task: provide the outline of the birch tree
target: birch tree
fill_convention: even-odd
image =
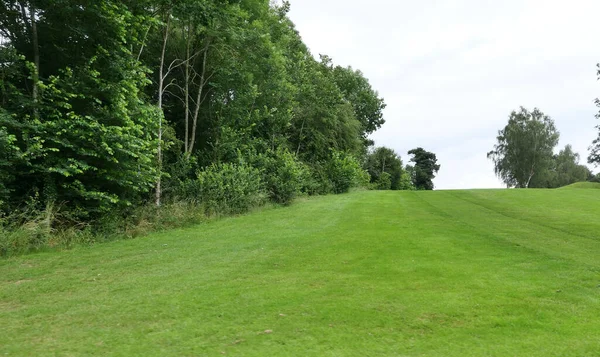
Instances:
[[[505,128],[498,132],[497,142],[492,151],[486,155],[494,162],[496,175],[509,187],[528,188],[535,175],[541,174],[550,168],[553,162],[553,151],[559,141],[559,134],[552,119],[536,108],[531,112],[521,106],[519,111],[513,111],[510,115],[508,123]]]

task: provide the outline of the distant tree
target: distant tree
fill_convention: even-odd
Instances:
[[[398,187],[399,190],[413,190],[416,188],[415,187],[412,181],[412,177],[410,172],[406,170],[405,169],[402,173]]]
[[[579,154],[574,152],[570,144],[568,145],[556,155],[554,155],[551,166],[546,170],[535,175],[530,182],[529,187],[534,188],[554,188],[566,186],[578,182],[587,181],[592,174],[588,168],[584,165],[579,164],[580,157]]]
[[[389,189],[396,190],[401,189],[400,184],[401,178],[403,171],[403,164],[399,155],[392,149],[384,147],[378,147],[369,153],[366,160],[365,167],[371,178],[371,182],[376,184],[377,189]]]
[[[600,165],[600,126],[599,124],[596,128],[599,130],[599,134],[597,139],[594,140],[592,145],[590,148],[590,154],[588,158],[588,162],[591,164]],[[600,62],[597,66],[598,67],[597,76],[598,74],[598,79],[600,79]],[[596,105],[600,108],[600,97],[595,100]],[[597,119],[600,119],[600,111],[596,116]]]
[[[413,184],[417,190],[433,190],[434,188],[433,180],[440,168],[440,164],[437,164],[437,159],[435,154],[427,151],[419,147],[408,152],[409,155],[413,155],[410,162],[414,162]]]
[[[520,112],[512,111],[507,126],[498,132],[497,143],[487,156],[494,161],[496,174],[510,187],[528,188],[535,175],[542,175],[552,168],[553,160],[553,151],[559,140],[559,134],[555,127],[553,120],[536,108],[531,112],[521,106]]]
[[[578,182],[587,181],[591,175],[590,170],[584,165],[579,164],[580,156],[578,153],[573,152],[571,145],[567,145],[555,158],[556,167],[555,168],[557,175],[557,187],[560,187],[572,184]]]
[[[414,166],[410,165],[406,165],[404,169],[405,176],[404,179],[408,179],[409,185],[409,189],[412,190],[416,189],[415,184],[414,186],[415,178],[415,170]]]

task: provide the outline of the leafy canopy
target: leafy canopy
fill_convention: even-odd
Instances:
[[[413,172],[413,184],[417,190],[433,190],[434,188],[433,180],[440,169],[441,165],[437,164],[437,158],[435,154],[427,151],[419,147],[408,152],[408,154],[413,156],[410,161],[414,163]]]
[[[509,187],[528,188],[536,175],[543,176],[553,165],[553,151],[559,141],[559,134],[552,119],[536,108],[530,112],[522,106],[519,111],[513,111],[510,115],[508,123],[504,128],[498,132],[497,141],[493,149],[487,156],[494,162],[496,175]]]

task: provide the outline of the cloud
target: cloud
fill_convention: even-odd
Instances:
[[[505,125],[510,112],[522,105],[531,109],[537,107],[554,118],[561,133],[561,146],[570,143],[583,157],[587,157],[587,148],[596,135],[593,98],[600,97],[600,83],[596,80],[595,64],[600,61],[600,27],[596,21],[600,10],[600,2],[593,0],[565,1],[436,1],[346,0],[292,0],[291,16],[304,40],[314,54],[328,54],[339,64],[360,69],[389,104],[385,112],[386,123],[373,137],[377,144],[393,148],[404,156],[409,149],[419,146],[437,153],[442,169],[435,183],[439,188],[502,187],[485,155],[493,145],[497,131]]]

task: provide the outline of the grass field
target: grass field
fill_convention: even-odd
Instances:
[[[592,182],[580,182],[567,186],[560,188],[563,189],[570,189],[574,188],[587,189],[600,189],[600,183]]]
[[[564,189],[560,190],[496,190],[413,192],[362,192],[304,200],[288,208],[273,209],[129,241],[115,242],[61,252],[47,252],[0,261],[0,355],[17,356],[61,355],[174,356],[600,356],[600,190]]]

